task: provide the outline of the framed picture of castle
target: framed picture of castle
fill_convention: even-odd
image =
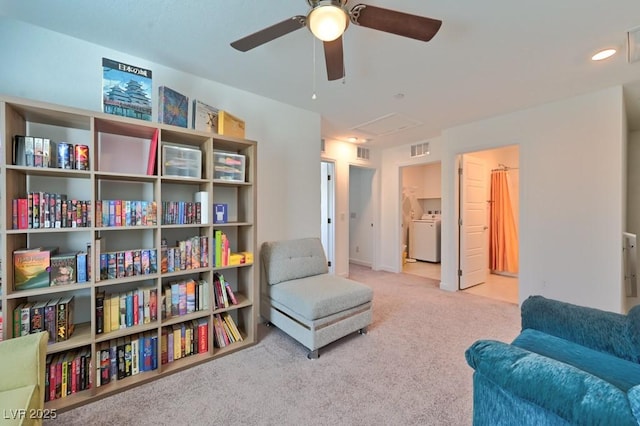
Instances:
[[[151,70],[146,69],[105,58],[102,59],[103,75],[102,103],[104,112],[111,114],[151,121],[152,113],[152,74]]]

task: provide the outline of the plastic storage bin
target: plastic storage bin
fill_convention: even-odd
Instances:
[[[183,146],[164,144],[162,146],[162,176],[172,176],[192,178],[202,178],[202,152],[198,149]]]
[[[235,154],[223,152],[214,152],[214,179],[218,180],[236,182],[245,182],[245,164],[246,160],[244,155]]]

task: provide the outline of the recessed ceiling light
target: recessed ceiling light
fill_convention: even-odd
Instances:
[[[594,61],[598,61],[606,59],[612,56],[616,53],[616,49],[610,48],[599,51],[590,58]]]
[[[358,141],[358,138],[356,137],[350,137],[349,136],[348,141],[353,143]]]

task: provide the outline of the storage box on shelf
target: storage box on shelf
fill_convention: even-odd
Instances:
[[[0,205],[0,238],[2,339],[9,339],[24,332],[55,326],[47,357],[47,371],[54,386],[48,390],[47,407],[64,410],[241,349],[257,342],[257,267],[251,258],[256,246],[255,207],[255,174],[256,142],[241,139],[16,98],[0,97],[0,137],[9,142],[20,136],[15,153],[13,143],[4,144],[0,164],[0,190],[6,201]],[[25,267],[18,281],[14,252],[37,254],[51,246],[58,250],[48,258],[59,269],[42,273],[35,286],[16,285],[32,271]],[[232,159],[235,169],[230,179],[218,179],[214,165],[219,152]],[[227,262],[216,266],[214,254],[216,232],[223,230],[227,239]],[[228,223],[213,225],[213,202],[227,204]],[[214,297],[214,280],[222,274],[227,285],[227,305]],[[163,362],[170,333],[179,339],[180,353],[175,352],[171,362]],[[32,147],[26,137],[47,139],[49,148]],[[36,312],[28,324],[22,324],[23,309]],[[48,318],[47,314],[59,313],[62,305],[66,316]],[[225,340],[215,327],[228,333]],[[39,198],[35,214],[33,197]],[[71,148],[75,157],[64,157]],[[236,303],[229,302],[232,293]],[[173,289],[177,296],[175,307]]]
[[[214,152],[214,179],[217,180],[235,182],[245,182],[245,164],[246,156],[227,152]]]

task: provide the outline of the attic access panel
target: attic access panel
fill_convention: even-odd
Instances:
[[[397,113],[392,113],[354,127],[353,130],[363,132],[375,136],[384,136],[402,131],[422,125],[422,123]]]

